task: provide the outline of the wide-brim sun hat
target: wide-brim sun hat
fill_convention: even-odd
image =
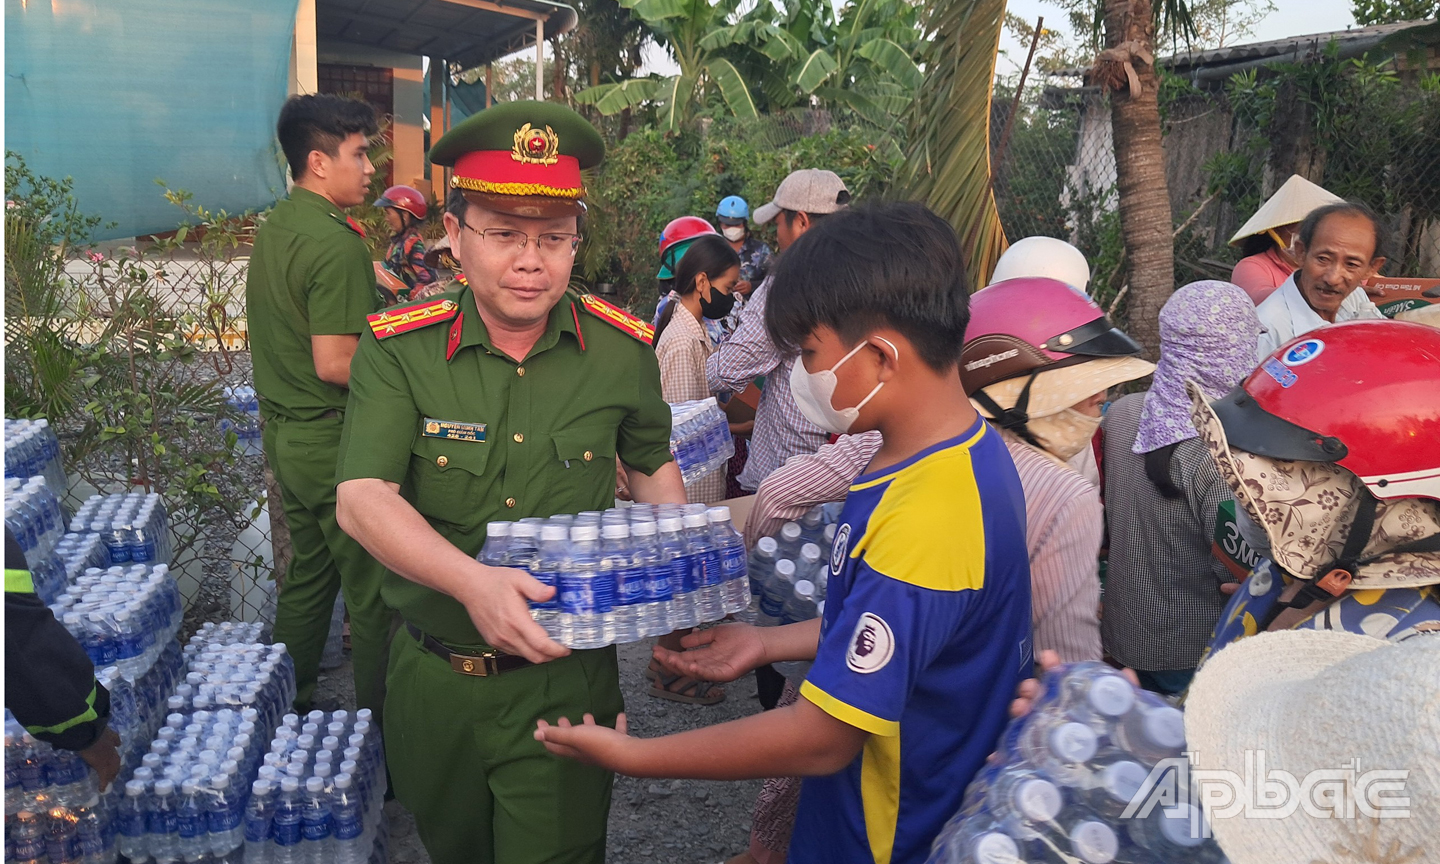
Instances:
[[[1343,202],[1342,198],[1298,175],[1292,175],[1246,222],[1230,239],[1229,244],[1234,246],[1246,238],[1276,228],[1301,222],[1313,211],[1320,207]]]
[[[1210,657],[1194,678],[1186,699],[1185,728],[1193,778],[1200,781],[1211,830],[1232,864],[1435,864],[1440,861],[1440,634],[1417,634],[1395,643],[1353,633],[1307,629],[1262,633],[1227,646]],[[1261,779],[1268,779],[1269,801],[1255,791]],[[1236,804],[1226,802],[1225,786],[1234,789]],[[1266,777],[1254,779],[1262,761]],[[1351,804],[1335,814],[1335,802]],[[1297,785],[1284,793],[1289,776]],[[1297,805],[1287,816],[1285,810],[1291,800]],[[1249,792],[1241,781],[1252,776]]]

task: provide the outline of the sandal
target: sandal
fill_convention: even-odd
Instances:
[[[658,673],[649,692],[650,696],[694,705],[712,705],[723,701],[725,697],[724,690],[711,682],[703,681],[685,676]]]
[[[644,672],[644,676],[651,681],[658,681],[662,672],[658,662],[652,659]]]

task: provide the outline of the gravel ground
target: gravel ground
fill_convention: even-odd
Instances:
[[[608,860],[617,864],[632,862],[675,862],[683,864],[716,864],[748,848],[751,809],[762,782],[661,781],[616,777],[609,823]],[[621,684],[632,734],[642,737],[654,737],[742,717],[760,710],[753,675],[725,686],[726,700],[714,706],[696,706],[652,698],[645,694],[650,682],[644,676],[652,641],[620,645]],[[430,864],[416,832],[413,817],[398,802],[390,801],[385,807],[391,831],[390,858],[391,864]],[[349,656],[342,667],[322,672],[316,696],[319,700],[333,699],[347,707],[355,705]]]

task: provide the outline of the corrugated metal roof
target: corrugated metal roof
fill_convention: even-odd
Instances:
[[[1322,52],[1331,41],[1337,42],[1342,56],[1356,56],[1383,40],[1398,33],[1437,23],[1433,19],[1353,28],[1346,30],[1290,37],[1283,39],[1231,46],[1210,50],[1177,54],[1159,59],[1158,64],[1178,73],[1201,67],[1222,66],[1260,60],[1280,61],[1299,60]]]
[[[316,25],[317,38],[364,45],[410,54],[432,56],[470,67],[490,62],[534,43],[535,20],[543,20],[547,39],[573,29],[579,18],[571,6],[548,0],[317,0]]]

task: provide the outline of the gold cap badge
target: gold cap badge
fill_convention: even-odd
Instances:
[[[546,125],[543,131],[527,123],[516,131],[511,157],[516,161],[527,164],[553,165],[558,161],[559,137],[550,126]]]

